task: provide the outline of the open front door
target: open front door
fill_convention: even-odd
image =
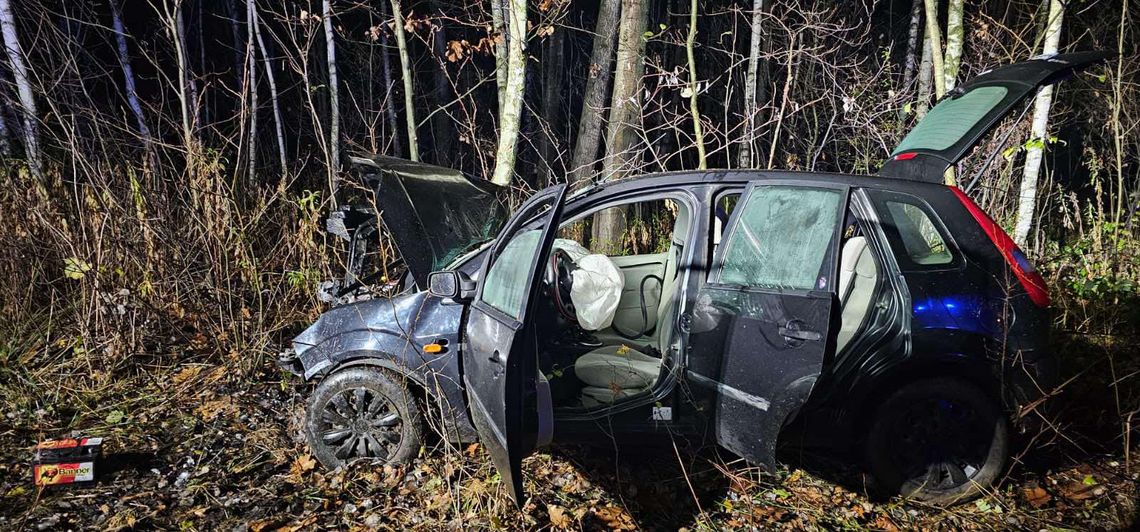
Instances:
[[[1056,83],[1089,66],[1114,56],[1110,52],[1091,51],[1051,55],[1008,65],[988,71],[957,87],[940,100],[914,127],[893,151],[890,158],[879,171],[878,175],[938,183],[942,183],[947,168],[962,159],[976,143],[1021,102],[1036,92],[1038,88]]]
[[[516,503],[522,504],[523,496],[521,462],[537,445],[548,442],[553,428],[549,388],[538,369],[533,307],[542,277],[541,272],[553,242],[566,190],[565,184],[543,190],[522,206],[497,239],[482,270],[478,293],[470,308],[464,331],[464,345],[462,349],[464,382],[475,427]]]
[[[735,208],[712,263],[708,281],[701,287],[689,321],[687,376],[690,383],[703,389],[701,394],[714,398],[714,432],[719,444],[753,462],[773,468],[776,439],[787,417],[805,403],[835,343],[830,327],[836,299],[837,259],[841,226],[848,195],[847,187],[816,184],[752,184]]]

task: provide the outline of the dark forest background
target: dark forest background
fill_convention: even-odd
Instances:
[[[978,2],[957,0],[774,1],[362,0],[0,0],[5,53],[0,58],[0,422],[0,519],[23,524],[97,522],[103,526],[209,527],[232,522],[278,525],[326,523],[413,526],[637,527],[722,526],[1072,526],[1092,520],[1110,528],[1128,525],[1135,511],[1140,309],[1140,228],[1140,94],[1135,26],[1138,5],[1128,0]],[[423,462],[413,492],[388,482],[405,472],[356,470],[327,475],[313,470],[292,438],[298,384],[273,366],[274,353],[323,310],[316,286],[340,274],[343,255],[321,220],[352,181],[343,161],[356,152],[412,157],[509,185],[516,198],[547,185],[698,168],[773,168],[871,174],[943,90],[993,67],[1042,54],[1052,43],[1060,51],[1103,49],[1120,55],[1058,86],[1042,112],[1039,100],[1007,120],[956,169],[957,181],[1020,241],[1051,284],[1056,316],[1054,336],[1067,373],[1045,432],[1029,436],[1002,490],[964,510],[911,512],[872,502],[793,467],[771,479],[737,463],[680,460],[683,470],[663,472],[653,503],[627,491],[630,472],[608,462],[602,476],[570,490],[597,463],[572,455],[543,455],[527,465],[539,493],[520,516],[510,513],[484,457],[472,448]],[[146,454],[146,463],[104,490],[118,501],[84,511],[21,488],[32,442],[71,431],[106,433],[119,451]],[[122,499],[143,492],[146,509]]]

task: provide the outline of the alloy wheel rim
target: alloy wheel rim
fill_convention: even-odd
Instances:
[[[904,492],[920,489],[939,491],[955,489],[970,482],[981,470],[987,460],[994,427],[985,423],[982,415],[969,405],[945,399],[933,399],[915,404],[899,417],[892,440],[896,442],[893,455],[902,475]]]

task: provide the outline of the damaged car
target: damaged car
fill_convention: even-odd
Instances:
[[[550,442],[632,442],[683,435],[714,442],[751,462],[773,468],[781,433],[794,422],[828,426],[861,460],[880,488],[934,504],[950,504],[976,495],[996,482],[1008,458],[1012,416],[1047,395],[1054,383],[1053,359],[1047,344],[1050,300],[1043,279],[1010,237],[960,189],[942,184],[945,171],[965,157],[986,133],[1035,91],[1107,56],[1089,52],[1042,57],[989,71],[953,90],[918,123],[875,176],[744,170],[708,170],[666,173],[595,184],[570,195],[565,184],[543,189],[509,214],[500,190],[457,171],[379,156],[353,157],[352,164],[372,203],[345,208],[330,227],[349,243],[349,275],[333,292],[334,299],[354,295],[384,276],[392,290],[332,307],[295,339],[280,364],[315,385],[306,406],[305,435],[315,457],[330,468],[358,458],[400,463],[418,454],[429,421],[446,440],[483,442],[513,499],[523,501],[522,459]],[[372,259],[372,272],[360,273],[380,220],[404,263]]]

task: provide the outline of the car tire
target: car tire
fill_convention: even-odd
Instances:
[[[1001,473],[1008,457],[1009,437],[1005,416],[993,399],[976,386],[958,379],[937,378],[910,383],[887,397],[876,410],[864,445],[868,468],[878,487],[890,495],[897,495],[937,506],[949,506],[973,499],[991,487]]]
[[[395,464],[407,462],[417,455],[423,438],[423,424],[420,409],[414,396],[403,383],[403,378],[392,372],[374,367],[353,367],[333,373],[322,380],[309,398],[305,414],[304,431],[306,440],[314,457],[331,470],[358,459],[367,459],[385,463]]]

